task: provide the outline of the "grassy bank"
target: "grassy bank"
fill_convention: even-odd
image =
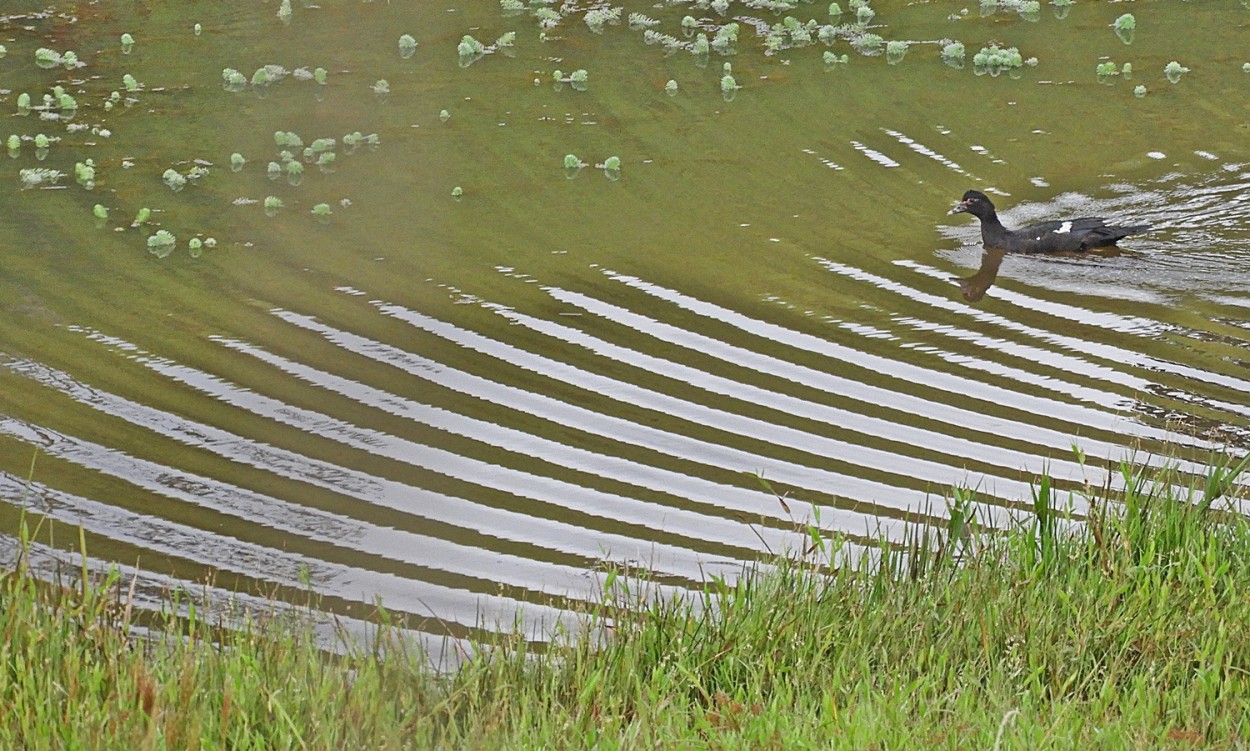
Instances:
[[[20,566],[0,576],[0,748],[28,749],[773,748],[911,749],[916,748],[1244,748],[1250,741],[1250,529],[1245,518],[1224,512],[1241,466],[1213,468],[1207,481],[1178,487],[1173,476],[1126,473],[1132,489],[1113,506],[1097,498],[1091,519],[1074,527],[1046,512],[1050,483],[1038,483],[1035,512],[1010,533],[886,555],[883,567],[818,572],[787,561],[734,587],[711,587],[702,603],[648,602],[617,585],[588,620],[613,615],[616,626],[561,638],[541,655],[507,642],[482,651],[453,675],[438,678],[382,628],[387,655],[367,649],[328,659],[309,629],[285,619],[259,620],[240,632],[179,618],[155,627],[190,637],[136,640],[117,582],[81,589],[41,585]]]

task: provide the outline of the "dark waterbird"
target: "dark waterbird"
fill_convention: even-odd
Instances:
[[[999,220],[993,204],[987,196],[979,191],[969,190],[948,214],[969,213],[980,219],[983,244],[988,248],[996,248],[1011,252],[1036,253],[1054,253],[1084,251],[1094,248],[1111,246],[1124,237],[1149,230],[1149,224],[1124,227],[1107,226],[1102,218],[1087,217],[1058,221],[1048,221],[1031,224],[1017,230],[1008,230]]]

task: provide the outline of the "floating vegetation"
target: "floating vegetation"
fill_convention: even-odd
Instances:
[[[418,44],[414,37],[405,33],[399,37],[398,42],[399,51],[402,58],[407,59],[414,55]]]
[[[578,69],[571,73],[568,80],[573,88],[578,91],[584,91],[587,89],[586,84],[588,80],[588,72],[583,69]]]
[[[843,11],[838,2],[833,2],[828,6],[827,13],[828,15],[835,18],[841,15]]]
[[[329,217],[333,213],[329,203],[320,203],[313,206],[311,210],[312,215],[323,218]]]
[[[50,146],[52,142],[51,138],[42,133],[38,133],[33,140],[37,149],[46,151]]]
[[[279,163],[274,161],[270,161],[267,166],[267,174],[270,179],[275,179],[281,176],[283,169],[282,165]]]
[[[136,214],[136,216],[132,223],[131,227],[137,227],[142,225],[150,219],[152,212],[150,208],[142,207]]]
[[[479,58],[485,54],[485,46],[471,35],[464,35],[456,48],[463,68],[468,64]]]
[[[452,117],[449,111],[445,109],[439,111],[439,117],[440,121],[445,123]]]
[[[6,141],[6,146],[9,153],[10,157],[16,158],[19,154],[21,145],[21,138],[15,134],[11,134]]]
[[[941,58],[948,66],[956,68],[963,68],[965,63],[966,51],[965,45],[961,42],[957,41],[947,42],[942,48]]]
[[[1191,69],[1183,66],[1176,60],[1170,62],[1165,66],[1164,73],[1170,83],[1174,84],[1178,83],[1182,75]]]
[[[856,20],[859,24],[864,25],[869,24],[876,14],[874,10],[867,4],[863,4],[856,8]]]
[[[1113,24],[1116,35],[1126,45],[1132,43],[1136,25],[1135,17],[1130,13],[1125,13],[1117,18]]]
[[[874,55],[879,53],[884,41],[880,35],[873,33],[863,33],[854,38],[851,43],[854,48],[863,55]]]
[[[706,34],[699,33],[691,47],[691,53],[697,56],[706,56],[710,54],[710,43]]]
[[[901,62],[908,50],[909,44],[905,41],[892,40],[887,43],[886,50],[887,62],[892,65]]]
[[[169,188],[175,192],[181,191],[187,185],[187,178],[176,170],[169,168],[162,175],[162,180]]]
[[[75,179],[77,183],[87,190],[93,190],[95,185],[95,177],[94,160],[89,158],[82,162],[76,162],[74,170]]]
[[[665,85],[664,90],[668,95],[673,96],[678,93],[678,85],[675,79],[670,79]]]
[[[281,0],[276,16],[285,23],[289,23],[292,16],[292,8],[290,0]]]
[[[92,213],[95,218],[101,221],[107,221],[109,217],[109,212],[108,208],[101,204],[96,203],[93,208]]]
[[[152,235],[147,238],[147,246],[150,252],[160,258],[167,257],[176,248],[176,237],[169,230],[159,229]]]
[[[635,12],[629,15],[627,21],[629,27],[635,30],[646,29],[652,26],[659,25],[660,21],[640,13]]]
[[[1134,87],[1133,93],[1137,98],[1141,98],[1146,96],[1148,92],[1146,86],[1140,84]]]
[[[721,78],[720,87],[723,92],[727,92],[734,91],[740,88],[735,79],[732,75],[726,74]]]
[[[1122,67],[1121,73],[1126,79],[1131,77],[1133,69],[1131,62],[1126,62]]]
[[[328,78],[328,71],[322,67],[314,68],[313,75],[313,81],[322,86],[326,85]]]
[[[1119,71],[1117,64],[1111,61],[1105,61],[1097,65],[1096,70],[1096,74],[1100,82],[1107,82],[1112,77],[1118,75]]]
[[[17,100],[18,115],[27,115],[31,108],[31,99],[30,94],[26,92],[19,93]]]
[[[501,10],[507,14],[512,14],[524,12],[526,9],[526,5],[520,0],[500,0]]]
[[[457,186],[452,189],[451,194],[452,197],[458,199],[462,197],[464,191],[461,186]]]
[[[7,54],[7,49],[4,44],[0,44],[0,58],[4,58]]]
[[[35,60],[37,65],[42,68],[50,68],[62,65],[64,58],[59,52],[50,48],[38,48],[35,53]]]
[[[605,176],[614,181],[619,179],[620,176],[621,162],[618,156],[609,156],[600,167],[603,169]]]
[[[390,92],[389,82],[385,79],[379,79],[370,86],[374,94],[380,97],[383,96],[388,95]]]
[[[316,160],[317,166],[324,171],[330,171],[330,170],[336,159],[336,154],[333,152],[324,152],[319,155]]]
[[[575,155],[570,153],[565,156],[563,161],[565,169],[580,169],[586,165]]]
[[[849,55],[843,54],[840,56],[831,51],[825,51],[822,57],[823,61],[826,66],[826,70],[830,70],[837,65],[843,65],[849,63]]]
[[[989,47],[983,48],[973,57],[974,69],[978,76],[988,72],[991,76],[997,76],[1004,70],[1017,70],[1023,66],[1025,62],[1017,48],[1000,48],[997,44],[993,44]]]
[[[223,86],[226,90],[236,93],[242,91],[247,87],[248,81],[247,77],[238,70],[231,68],[224,68],[222,72]]]
[[[591,30],[596,33],[602,33],[604,25],[610,23],[614,24],[619,23],[621,13],[624,8],[619,7],[615,8],[605,8],[588,10],[584,17],[584,21]]]
[[[201,24],[197,22],[193,27],[193,33],[195,36],[199,36],[202,34],[203,28]]]
[[[125,90],[132,93],[140,90],[141,85],[131,73],[125,73],[122,80]]]
[[[58,170],[40,167],[34,168],[27,168],[19,170],[19,178],[23,188],[33,188],[38,186],[55,184],[65,176],[65,173]]]
[[[135,41],[132,35],[128,33],[123,33],[120,38],[122,54],[130,54],[135,44]]]

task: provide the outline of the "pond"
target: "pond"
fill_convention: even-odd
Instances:
[[[36,553],[74,560],[81,525],[92,561],[113,562],[153,598],[171,581],[302,602],[309,592],[344,621],[367,616],[379,602],[408,627],[441,639],[515,626],[540,639],[574,602],[599,598],[608,570],[624,565],[675,591],[738,575],[746,561],[806,545],[813,526],[855,548],[901,539],[909,520],[941,521],[954,488],[974,489],[979,523],[1000,528],[1029,507],[1031,482],[1047,471],[1064,490],[1116,482],[1118,461],[1193,463],[1250,445],[1250,139],[1247,3],[845,3],[835,18],[826,3],[723,3],[273,2],[9,2],[0,21],[0,102],[9,154],[0,160],[0,531],[11,554],[23,511],[38,529]],[[967,188],[988,193],[1007,224],[1090,215],[1153,228],[1112,252],[1063,257],[984,254],[971,216],[946,214]]]

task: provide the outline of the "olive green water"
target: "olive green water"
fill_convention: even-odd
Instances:
[[[328,2],[279,18],[277,2],[7,4],[0,22],[0,136],[60,136],[41,162],[31,141],[0,163],[0,529],[14,531],[21,507],[48,514],[60,523],[50,548],[73,547],[69,526],[82,523],[94,555],[163,576],[294,597],[311,588],[330,612],[362,614],[377,598],[416,628],[439,634],[510,622],[519,602],[534,634],[551,624],[568,601],[593,597],[607,562],[647,566],[665,586],[691,587],[708,575],[733,577],[744,559],[800,544],[810,519],[859,543],[896,536],[909,513],[942,516],[952,483],[980,488],[982,522],[1001,525],[1044,467],[1070,484],[1107,482],[1106,462],[1176,451],[1189,458],[1248,444],[1250,304],[1250,121],[1246,7],[1237,2],[1077,3],[1066,13],[1045,5],[1036,19],[959,3],[877,3],[869,32],[912,43],[901,62],[858,54],[845,39],[766,54],[752,20],[779,24],[784,16],[731,4],[727,17],[686,5],[625,4],[620,23],[592,31],[575,3],[543,38],[531,14],[505,15],[497,3]],[[968,187],[990,192],[1008,223],[1091,214],[1155,228],[1110,257],[1006,257],[965,301],[958,282],[982,265],[975,222],[945,213]],[[742,25],[734,56],[667,54],[624,20],[634,11],[656,18],[658,31],[680,38],[683,15],[711,29],[733,17]],[[266,177],[278,130],[337,141],[331,171],[307,162],[301,184]],[[222,88],[223,67],[251,74],[264,64],[329,71],[325,86],[292,75],[266,87]],[[79,102],[71,121],[15,114],[20,92],[40,101],[58,83]],[[1038,63],[982,76],[971,57],[993,40]],[[513,30],[516,47],[461,62],[455,46],[468,33],[487,44]],[[18,171],[42,165],[69,174],[53,187],[21,188]],[[40,69],[38,48],[73,49],[85,66]],[[210,172],[175,194],[161,180],[167,168],[185,173],[199,160]],[[150,254],[146,238],[161,227],[177,236],[172,254]],[[104,104],[127,72],[143,85],[108,111]],[[586,90],[552,83],[553,70],[588,70]],[[941,39],[965,43],[965,68],[943,63]],[[74,162],[95,159],[94,189],[74,183]],[[1130,45],[1109,26],[1125,10],[1138,22]],[[827,5],[801,4],[788,15],[828,23]],[[1134,70],[1100,83],[1094,69],[1105,59]],[[349,153],[341,139],[356,130],[380,140]],[[1172,59],[1191,69],[1173,85],[1162,73]],[[411,58],[399,55],[400,33],[419,42]],[[741,88],[723,96],[724,62]],[[149,225],[129,226],[142,206],[155,211]],[[825,65],[823,51],[850,54],[847,64]],[[215,238],[217,247],[190,251],[194,236]],[[570,152],[589,166],[566,172]],[[596,167],[616,155],[619,174]],[[266,195],[285,204],[267,217]]]

